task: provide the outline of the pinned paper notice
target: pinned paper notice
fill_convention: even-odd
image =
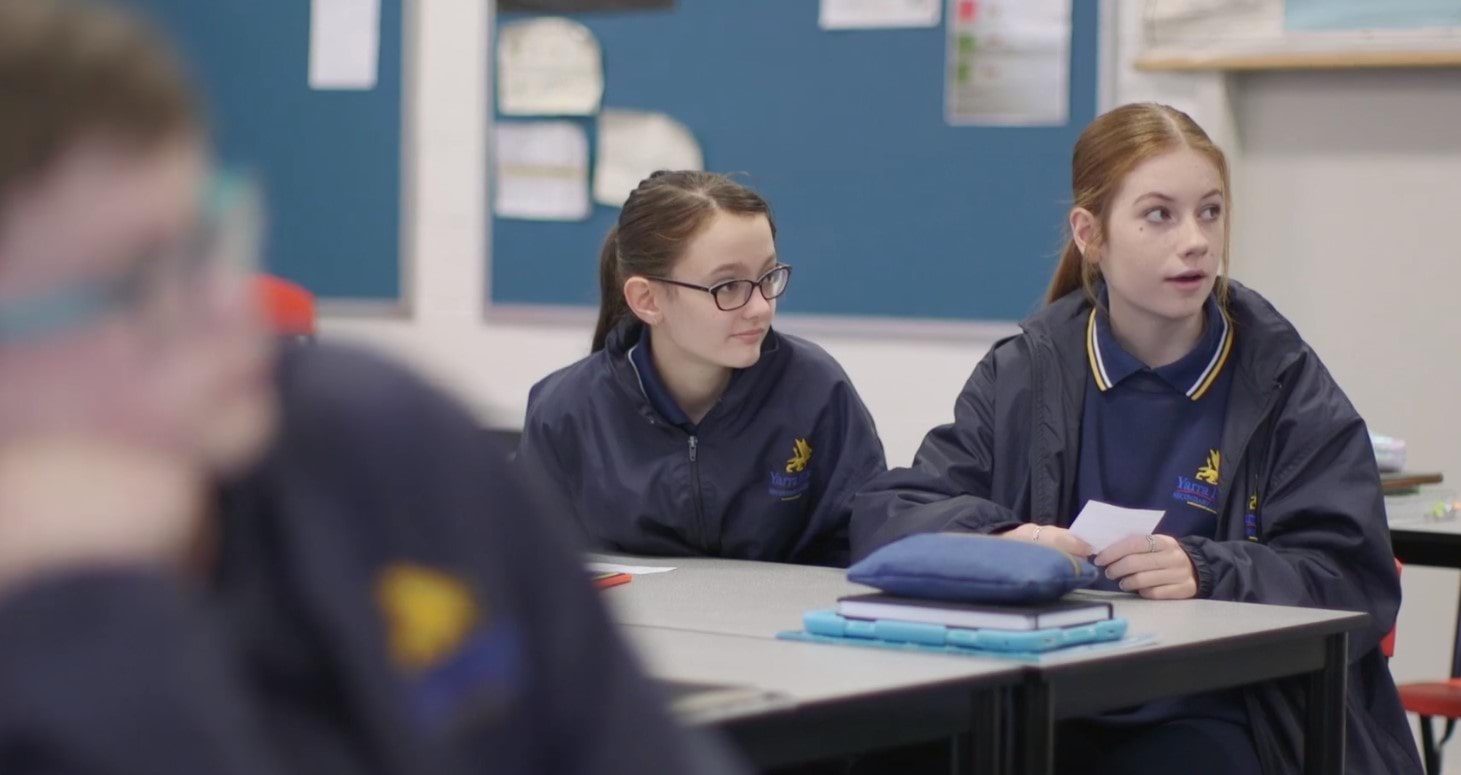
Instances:
[[[547,16],[503,25],[499,35],[497,55],[499,110],[505,115],[591,115],[598,112],[604,89],[601,48],[593,33],[584,24],[568,19]]]
[[[311,11],[309,82],[312,88],[320,90],[368,90],[376,87],[378,71],[380,24],[380,0],[312,0]]]

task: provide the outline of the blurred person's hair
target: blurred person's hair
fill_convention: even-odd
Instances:
[[[146,152],[174,139],[203,131],[204,119],[190,81],[171,46],[157,30],[139,16],[110,3],[93,0],[0,0],[0,199],[10,194],[19,183],[40,175],[71,148],[86,141],[113,142],[130,151]]]

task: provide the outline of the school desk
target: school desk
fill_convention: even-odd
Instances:
[[[842,570],[708,558],[630,558],[597,554],[593,560],[677,568],[670,572],[640,576],[632,584],[603,592],[613,616],[640,650],[652,675],[673,681],[754,687],[775,700],[715,722],[761,766],[811,759],[860,742],[863,749],[895,744],[873,737],[884,724],[891,739],[905,739],[918,713],[939,716],[938,738],[962,728],[972,743],[966,765],[980,772],[1005,771],[1038,774],[1051,772],[1056,722],[1153,700],[1293,676],[1303,676],[1309,699],[1306,773],[1342,772],[1348,633],[1366,625],[1367,614],[1203,600],[1149,601],[1128,595],[1088,592],[1077,594],[1110,599],[1134,635],[1155,634],[1155,644],[1053,657],[1036,665],[974,657],[892,652],[773,640],[778,631],[800,629],[803,611],[834,606],[837,597],[869,591],[846,580]],[[952,710],[950,688],[965,690],[964,715],[932,713],[938,707]],[[820,729],[825,746],[805,746],[800,739],[808,728]],[[990,713],[1008,725],[995,732]],[[929,661],[951,665],[941,674]]]

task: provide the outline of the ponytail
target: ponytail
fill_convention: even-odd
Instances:
[[[1084,289],[1089,300],[1093,303],[1097,303],[1096,282],[1100,275],[1099,268],[1087,260],[1073,238],[1067,242],[1046,293],[1046,303],[1051,304],[1078,289]]]
[[[618,249],[618,226],[611,228],[606,236],[600,253],[599,268],[601,299],[598,319],[591,346],[591,352],[598,352],[604,348],[608,335],[629,311],[623,292],[622,283],[620,279]]]
[[[1068,240],[1046,293],[1046,304],[1052,303],[1074,291],[1087,285],[1084,278],[1084,258],[1075,240]]]

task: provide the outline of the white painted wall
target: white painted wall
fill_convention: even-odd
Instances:
[[[1314,345],[1374,429],[1408,439],[1414,468],[1444,470],[1461,482],[1461,429],[1455,400],[1461,392],[1461,116],[1461,79],[1455,71],[1262,75],[1233,79],[1215,75],[1147,75],[1128,67],[1140,33],[1138,3],[1119,3],[1115,59],[1120,64],[1105,93],[1115,102],[1159,98],[1190,111],[1231,153],[1235,178],[1235,274],[1273,299]],[[408,0],[409,161],[414,195],[409,208],[407,258],[414,270],[411,319],[325,317],[323,335],[366,341],[396,352],[462,395],[492,424],[519,424],[528,388],[540,376],[586,353],[588,327],[484,323],[482,312],[486,234],[485,123],[488,112],[487,5],[481,0]],[[926,429],[951,417],[953,398],[991,340],[928,341],[860,336],[818,336],[851,375],[878,422],[891,462],[906,465]],[[1454,629],[1458,574],[1412,567],[1406,571],[1399,649],[1392,669],[1402,681],[1445,676]]]
[[[1234,90],[1243,155],[1236,191],[1235,275],[1264,291],[1297,324],[1374,430],[1407,439],[1411,469],[1441,470],[1461,482],[1461,250],[1461,130],[1461,74],[1448,70],[1265,74],[1240,78]],[[1404,594],[1393,674],[1401,681],[1433,680],[1448,675],[1460,578],[1455,571],[1410,567],[1403,574]],[[1461,746],[1452,746],[1448,771],[1461,773]]]

